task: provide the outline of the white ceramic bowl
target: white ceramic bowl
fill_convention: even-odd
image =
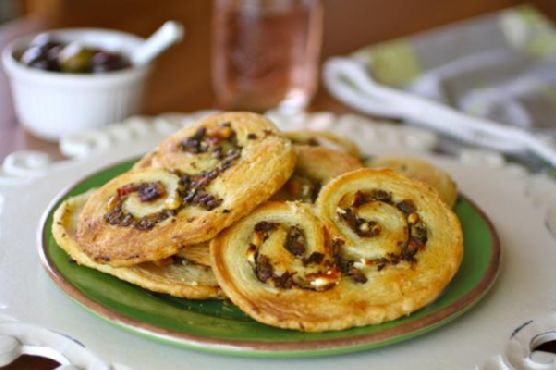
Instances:
[[[100,74],[68,74],[44,71],[29,67],[14,59],[14,52],[24,50],[36,34],[15,40],[2,51],[2,59],[5,70],[10,79],[15,111],[19,121],[28,131],[42,138],[54,140],[73,133],[98,128],[105,125],[120,121],[126,117],[139,111],[145,80],[150,69],[150,65],[135,65],[124,70]],[[65,42],[79,40],[88,45],[111,51],[118,51],[128,54],[144,40],[138,37],[122,32],[102,29],[60,29],[47,32],[52,36]]]

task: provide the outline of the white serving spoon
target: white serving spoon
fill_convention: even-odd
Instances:
[[[148,64],[164,51],[174,44],[182,40],[185,33],[184,27],[180,23],[173,21],[168,21],[161,26],[155,33],[148,38],[137,48],[131,53],[130,57],[133,64]]]

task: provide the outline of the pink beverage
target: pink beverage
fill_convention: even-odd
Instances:
[[[318,78],[318,61],[321,43],[322,25],[322,5],[319,0],[216,0],[213,21],[213,85],[219,107],[228,110],[245,110],[262,112],[271,109],[277,109],[288,112],[303,110],[316,91]]]

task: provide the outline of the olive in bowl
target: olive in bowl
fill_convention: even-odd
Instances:
[[[105,73],[120,70],[131,67],[131,63],[126,55],[118,51],[114,51],[104,50],[100,48],[85,45],[78,41],[65,42],[50,35],[45,33],[39,35],[32,40],[29,45],[21,54],[19,61],[25,65],[34,68],[46,71],[55,72],[84,74],[88,73],[95,74]]]
[[[137,48],[144,44],[145,39],[119,31],[102,29],[60,29],[36,36],[22,37],[12,41],[2,52],[2,63],[11,85],[14,108],[18,120],[28,131],[41,138],[53,140],[82,131],[93,130],[111,123],[119,122],[130,115],[139,113],[146,79],[151,69],[151,63],[139,64],[131,63],[129,57]]]

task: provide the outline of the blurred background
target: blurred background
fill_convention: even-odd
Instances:
[[[100,27],[121,30],[146,38],[166,21],[172,19],[181,22],[187,30],[186,38],[159,57],[149,81],[142,111],[149,114],[174,111],[190,111],[214,108],[215,97],[211,82],[211,12],[215,2],[206,0],[32,0],[0,0],[0,49],[17,36],[48,29],[64,27]],[[519,0],[492,0],[470,1],[418,0],[414,1],[398,0],[381,1],[375,0],[321,0],[324,12],[322,44],[320,55],[321,63],[331,56],[347,54],[365,46],[431,29],[521,4]],[[9,88],[5,75],[0,74],[0,160],[15,149],[26,148],[45,149],[56,157],[55,144],[44,142],[26,133],[18,126],[12,109]],[[321,84],[307,110],[343,112],[352,110],[330,96]],[[556,0],[537,0],[528,2],[552,20],[556,19]]]

